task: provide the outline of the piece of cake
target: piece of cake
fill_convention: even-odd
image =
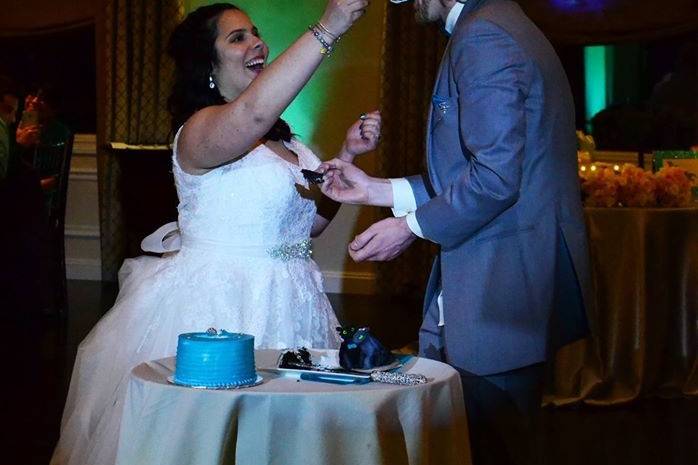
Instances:
[[[254,355],[254,337],[248,334],[232,333],[222,330],[218,332],[213,329],[207,332],[187,333],[179,335],[178,342],[175,373],[173,379],[174,383],[193,387],[212,388],[231,388],[251,385],[257,383]]]

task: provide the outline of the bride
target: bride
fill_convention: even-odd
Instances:
[[[321,161],[292,135],[288,126],[279,117],[315,71],[335,41],[363,14],[369,0],[330,0],[322,19],[267,67],[268,49],[247,14],[229,4],[210,5],[194,11],[174,30],[168,50],[176,65],[176,82],[168,104],[176,131],[173,148],[173,171],[179,199],[177,225],[167,225],[143,241],[147,249],[166,252],[162,258],[144,257],[126,260],[120,272],[120,292],[113,307],[79,346],[61,426],[61,435],[50,464],[103,465],[114,464],[127,375],[133,367],[144,361],[175,355],[178,334],[212,327],[253,334],[256,347],[277,348],[300,346],[335,349],[340,344],[334,327],[339,324],[323,291],[320,270],[310,258],[309,238],[323,231],[339,206],[320,195],[317,205],[300,169],[315,170]],[[380,129],[380,117],[376,111],[356,122],[350,129],[339,156],[347,160],[376,147]]]

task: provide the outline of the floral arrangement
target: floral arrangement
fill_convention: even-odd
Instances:
[[[612,207],[618,205],[618,189],[619,185],[616,173],[612,168],[603,166],[588,170],[581,171],[581,180],[582,194],[585,206],[596,207]]]
[[[618,192],[618,200],[621,205],[629,207],[651,207],[657,204],[655,177],[651,172],[630,164],[624,164],[618,176],[619,187]]]
[[[687,205],[691,202],[692,192],[692,182],[694,175],[687,173],[684,169],[674,166],[669,163],[668,166],[663,167],[655,176],[657,201],[660,206],[673,207],[679,207]]]
[[[582,193],[585,206],[596,207],[614,207],[618,206],[633,207],[678,207],[690,205],[692,198],[691,193],[692,179],[693,175],[681,168],[669,165],[664,167],[655,174],[633,165],[626,164],[621,167],[601,164],[596,164],[587,169],[583,166],[580,172]]]

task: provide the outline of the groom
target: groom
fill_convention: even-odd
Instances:
[[[335,159],[323,165],[326,181],[321,189],[329,196],[341,202],[392,207],[396,217],[377,222],[355,238],[348,248],[353,260],[392,260],[419,237],[440,245],[428,285],[420,337],[420,355],[448,362],[461,373],[475,465],[490,463],[536,463],[534,420],[540,408],[545,361],[558,347],[588,334],[585,308],[591,304],[587,246],[577,174],[574,111],[570,90],[564,71],[550,43],[512,0],[416,0],[417,17],[423,21],[441,21],[450,37],[435,84],[427,131],[427,175],[396,179],[372,178],[353,165]]]

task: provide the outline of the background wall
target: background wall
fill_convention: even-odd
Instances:
[[[0,4],[2,8],[2,14],[0,14],[0,36],[31,34],[69,29],[79,25],[93,23],[95,14],[101,3],[94,0],[3,0]]]
[[[68,279],[101,280],[100,234],[98,199],[98,185],[95,134],[77,134],[75,138],[69,181],[65,226],[66,270]]]

